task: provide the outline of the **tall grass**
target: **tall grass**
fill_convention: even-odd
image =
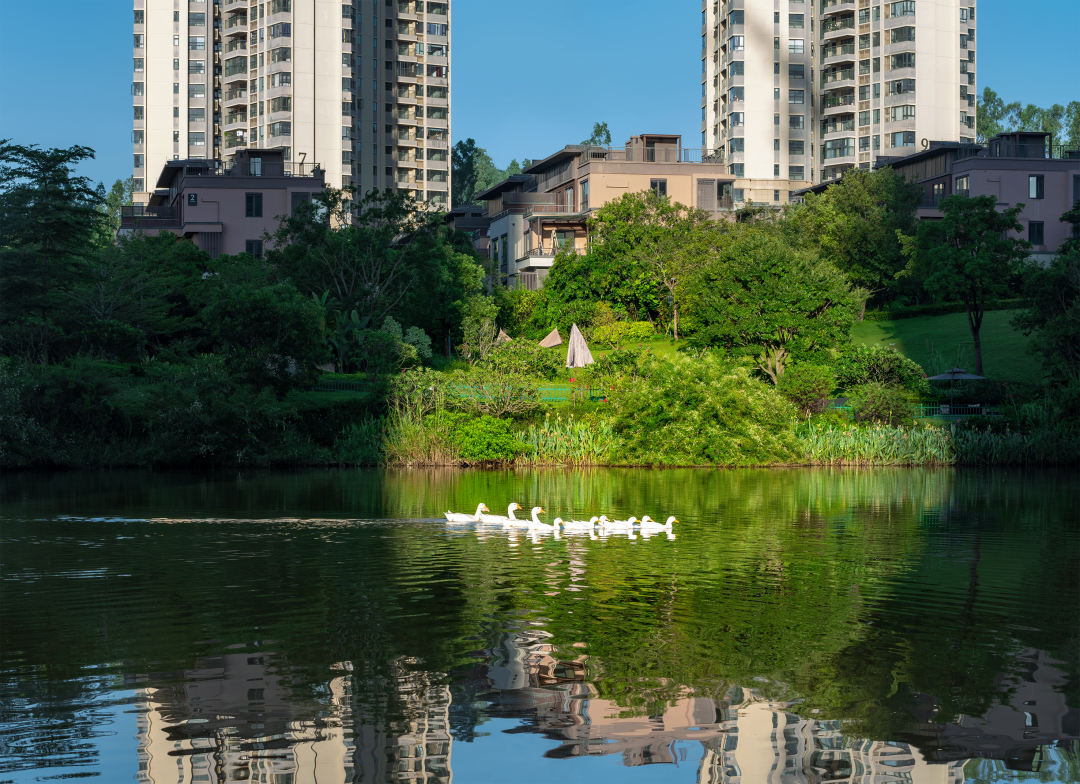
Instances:
[[[588,422],[560,416],[553,417],[547,416],[541,425],[534,424],[518,434],[518,439],[530,447],[528,454],[519,457],[517,462],[535,465],[555,464],[594,465],[604,464],[614,450],[616,437],[610,424],[601,422]]]
[[[881,425],[862,427],[838,427],[832,424],[819,424],[812,421],[798,426],[795,431],[803,443],[809,463],[824,465],[947,465],[956,461],[952,435],[947,428],[931,425],[910,427]]]
[[[1080,463],[1080,435],[1061,429],[1040,429],[1028,433],[1012,432],[996,433],[989,429],[953,427],[953,434],[958,463],[980,465],[1063,465]]]
[[[388,411],[382,445],[385,462],[390,465],[447,465],[460,463],[460,450],[453,438],[453,427],[462,416],[447,410],[447,386],[430,374],[419,373],[400,379],[388,398]]]

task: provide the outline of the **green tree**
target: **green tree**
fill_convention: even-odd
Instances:
[[[854,170],[848,171],[840,182],[830,186],[820,195],[807,194],[802,205],[797,205],[787,212],[785,233],[794,244],[805,243],[833,262],[858,286],[866,289],[873,295],[896,290],[896,273],[904,268],[904,256],[897,234],[912,235],[917,225],[917,210],[925,192],[920,184],[906,180],[889,167],[872,172]]]
[[[702,263],[699,240],[712,224],[707,212],[680,204],[651,190],[637,193],[628,193],[604,205],[589,222],[599,253],[614,261],[633,262],[628,274],[639,274],[649,281],[654,291],[667,300],[675,339],[678,340],[679,311],[678,287],[692,271]]]
[[[1065,109],[1064,126],[1068,143],[1074,146],[1080,147],[1080,101],[1074,101],[1069,102]]]
[[[291,389],[313,387],[320,374],[318,365],[325,361],[327,352],[322,337],[320,308],[308,297],[303,295],[289,282],[260,287],[215,282],[201,315],[218,351],[225,357],[225,367],[233,378],[257,388],[270,387],[280,399]]]
[[[583,145],[588,145],[611,146],[612,138],[606,122],[596,122],[593,126],[592,133],[590,137],[582,142]]]
[[[1056,383],[1080,385],[1080,231],[1076,230],[1080,222],[1080,202],[1062,217],[1062,221],[1071,223],[1075,231],[1061,246],[1058,254],[1047,267],[1032,260],[1026,265],[1023,290],[1031,305],[1017,314],[1012,321],[1013,326],[1030,337],[1027,351],[1040,357],[1047,375]]]
[[[847,338],[856,313],[856,298],[845,275],[811,249],[792,248],[774,233],[756,227],[743,225],[713,230],[703,250],[708,262],[688,278],[682,296],[698,327],[698,338],[726,350],[731,355],[752,357],[758,368],[776,384],[791,361],[814,361],[827,350],[841,345]]]
[[[379,323],[399,306],[419,279],[426,245],[420,240],[441,224],[440,214],[426,210],[404,191],[371,191],[353,206],[348,200],[348,192],[329,188],[309,204],[301,205],[292,216],[284,217],[274,235],[268,238],[267,268],[291,278],[302,291],[319,295],[328,290],[345,311],[357,310],[361,319],[367,318],[370,323]]]
[[[983,375],[980,330],[987,302],[1007,294],[1021,263],[1027,256],[1030,245],[1026,241],[1007,236],[1007,232],[1018,232],[1023,229],[1016,217],[1023,210],[1024,204],[998,212],[995,207],[997,199],[993,196],[969,197],[950,196],[941,201],[942,220],[921,222],[916,237],[904,239],[905,251],[916,263],[921,263],[928,273],[924,284],[930,292],[944,301],[958,301],[964,303],[975,352],[975,374]]]
[[[121,225],[122,206],[129,206],[133,205],[134,183],[134,178],[130,177],[125,180],[117,179],[106,195],[104,204],[99,207],[106,217],[106,221],[102,224],[111,232],[107,238],[110,243]]]
[[[88,179],[74,174],[75,165],[95,155],[92,149],[80,146],[43,150],[34,145],[22,146],[0,140],[0,316],[3,350],[43,364],[52,362],[54,343],[63,336],[69,303],[67,294],[81,276],[86,255],[93,245],[102,215],[98,207],[105,199],[102,187],[94,188]]]
[[[475,203],[475,199],[477,176],[475,161],[479,149],[472,137],[465,140],[457,142],[452,149],[451,158],[452,180],[451,206],[465,205]]]
[[[1011,115],[1020,111],[1021,106],[1019,102],[1007,104],[990,87],[986,86],[978,103],[976,115],[976,139],[979,143],[983,143],[1006,130],[1006,123]]]

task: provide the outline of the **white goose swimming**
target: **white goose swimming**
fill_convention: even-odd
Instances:
[[[661,524],[651,519],[648,515],[644,515],[640,522],[640,527],[642,531],[671,531],[673,523],[679,522],[676,517],[670,515],[665,524]]]
[[[487,523],[498,524],[511,525],[515,523],[525,523],[528,521],[518,521],[514,514],[514,510],[521,510],[522,508],[517,502],[509,504],[506,516],[502,516],[490,514],[485,514],[481,515],[481,522]]]
[[[639,520],[635,517],[631,517],[626,520],[609,520],[606,515],[602,515],[599,519],[602,527],[607,530],[632,530],[634,526]]]
[[[589,521],[575,520],[563,521],[562,526],[567,530],[571,530],[592,531],[599,519],[598,517],[593,516]]]
[[[463,513],[445,512],[445,516],[448,522],[453,523],[458,523],[479,522],[483,512],[490,511],[484,503],[480,503],[477,508],[475,514],[471,515]]]
[[[538,513],[546,513],[542,507],[536,506],[531,511],[531,520],[529,527],[529,531],[550,531],[557,530],[558,524],[562,518],[556,518],[555,524],[546,524],[540,521],[538,517]]]

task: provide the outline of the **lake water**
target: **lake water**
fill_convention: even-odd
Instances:
[[[9,474],[0,479],[2,586],[0,597],[0,783],[91,778],[107,782],[319,784],[366,782],[860,782],[1080,781],[1080,482],[1076,473],[948,469],[667,471],[592,469],[527,471],[361,470],[195,474],[132,472]],[[512,501],[565,517],[679,516],[672,536],[533,536],[486,526],[446,526],[441,511],[472,511],[480,500],[499,512]]]

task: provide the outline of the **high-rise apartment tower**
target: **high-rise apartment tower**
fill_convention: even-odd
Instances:
[[[229,169],[238,149],[283,147],[288,162],[322,165],[328,185],[353,185],[362,194],[374,188],[408,189],[417,199],[447,206],[450,192],[450,0],[357,0],[351,3],[340,0],[134,0],[133,128],[135,201],[145,203],[155,187],[152,178],[166,160],[210,157]]]
[[[928,141],[975,142],[975,0],[816,0],[704,0],[702,7],[702,150],[723,149],[729,173],[738,177],[732,189],[735,202],[784,203],[792,190],[838,177],[849,167],[872,168],[877,155],[893,157],[920,151]]]

